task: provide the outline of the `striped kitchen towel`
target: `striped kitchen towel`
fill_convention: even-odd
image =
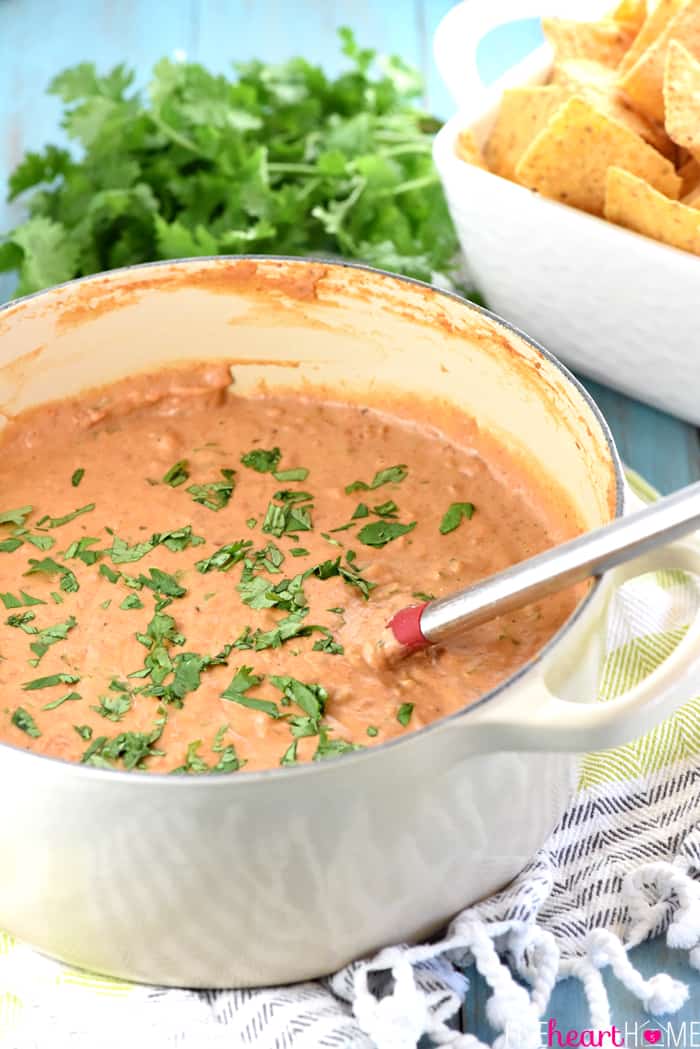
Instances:
[[[487,1009],[497,1049],[534,1049],[541,1044],[540,1024],[556,979],[574,975],[582,981],[590,1008],[590,1028],[609,1029],[612,1023],[601,970],[608,965],[651,1014],[676,1011],[687,998],[687,987],[663,973],[646,980],[631,966],[625,949],[664,931],[669,946],[689,951],[689,964],[700,969],[700,698],[685,705],[655,730],[631,744],[583,758],[579,788],[555,832],[510,887],[456,917],[442,940],[418,947],[395,946],[369,961],[354,964],[326,981],[252,991],[185,991],[133,985],[79,971],[45,958],[0,933],[0,1049],[119,1049],[128,1044],[156,1049],[231,1049],[238,1046],[273,1049],[352,1046],[361,1049],[414,1049],[423,1034],[454,1049],[476,1049],[483,1044],[472,1035],[458,1033],[448,1024],[469,992],[461,969],[473,960],[492,991]],[[634,579],[617,593],[607,621],[607,653],[599,686],[598,701],[610,700],[646,676],[677,644],[700,605],[700,582],[675,571]],[[637,477],[630,480],[642,497],[654,497]]]

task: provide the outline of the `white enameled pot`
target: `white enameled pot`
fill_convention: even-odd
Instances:
[[[687,540],[603,578],[537,659],[471,707],[391,743],[314,765],[216,777],[178,777],[80,767],[0,744],[0,926],[52,956],[116,976],[161,984],[212,987],[265,985],[316,977],[391,942],[427,936],[463,906],[506,884],[535,851],[561,816],[577,774],[577,752],[614,745],[644,732],[691,695],[700,670],[700,628],[696,622],[670,658],[631,693],[605,704],[590,703],[599,660],[600,626],[612,589],[626,577],[658,566],[700,572],[700,548]],[[98,275],[18,301],[0,310],[0,421],[26,407],[169,364],[215,359],[229,361],[236,389],[330,387],[342,398],[377,401],[385,391],[447,401],[560,483],[588,528],[623,513],[624,487],[618,458],[604,421],[586,393],[550,355],[496,318],[457,297],[413,281],[345,264],[269,258],[217,258],[157,264]]]

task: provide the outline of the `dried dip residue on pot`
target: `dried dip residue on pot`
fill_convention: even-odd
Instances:
[[[472,631],[460,647],[415,654],[391,670],[377,662],[375,642],[396,609],[462,587],[574,534],[575,522],[549,507],[536,478],[462,419],[459,434],[448,411],[416,405],[415,421],[385,404],[384,410],[289,393],[241,397],[230,392],[228,369],[216,366],[145,376],[21,414],[3,430],[0,469],[0,739],[18,747],[96,766],[196,773],[259,769],[329,757],[408,733],[467,705],[526,663],[570,615],[581,591],[554,596]]]

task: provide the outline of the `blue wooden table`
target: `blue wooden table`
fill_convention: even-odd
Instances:
[[[44,87],[57,71],[78,61],[93,60],[103,69],[124,60],[136,68],[142,81],[157,58],[179,52],[218,71],[229,71],[231,61],[256,57],[279,62],[297,52],[335,72],[340,63],[335,30],[344,23],[353,26],[361,44],[399,54],[423,69],[426,80],[426,103],[439,116],[448,117],[453,109],[432,62],[431,37],[440,19],[452,5],[452,0],[354,0],[351,4],[322,0],[130,0],[119,3],[101,0],[0,0],[0,197],[4,197],[4,178],[26,150],[60,139],[58,101],[44,95]],[[697,429],[583,378],[610,423],[623,458],[664,493],[700,477],[700,449]],[[639,947],[632,954],[635,964],[647,975],[663,970],[691,983],[691,1001],[675,1020],[692,1020],[700,1016],[700,978],[691,974],[682,957],[657,941]],[[588,1027],[587,1014],[580,987],[569,980],[557,986],[549,1012],[563,1029]],[[464,1019],[467,1028],[489,1042],[492,1036],[485,1019],[486,991],[477,977]],[[607,978],[616,1023],[643,1023],[646,1018],[637,1001]],[[501,39],[498,52],[485,56],[490,77],[511,59]],[[0,231],[10,227],[22,213],[0,205]],[[0,300],[10,292],[10,282],[0,283]]]

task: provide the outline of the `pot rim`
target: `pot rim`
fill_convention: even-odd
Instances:
[[[432,733],[445,730],[449,723],[461,720],[472,711],[492,700],[535,668],[574,625],[589,606],[603,578],[598,577],[568,619],[533,657],[516,671],[470,704],[417,730],[376,745],[353,751],[330,760],[251,771],[242,775],[194,776],[113,768],[98,768],[27,750],[0,741],[0,758],[7,750],[17,757],[41,762],[46,771],[52,766],[66,774],[104,778],[113,783],[162,785],[167,782],[174,787],[199,789],[217,787],[222,790],[242,785],[331,771],[340,761],[344,767],[366,761]],[[438,297],[446,297],[489,319],[520,338],[557,369],[588,406],[604,438],[615,474],[615,504],[613,520],[623,515],[625,506],[625,481],[621,459],[605,417],[590,393],[556,356],[516,326],[485,307],[475,303],[456,292],[437,287],[424,281],[357,262],[321,256],[295,256],[255,254],[200,256],[139,263],[92,274],[43,289],[0,304],[0,314],[39,297],[49,295],[58,290],[133,271],[184,265],[213,264],[243,261],[278,263],[282,262],[305,266],[314,264],[341,269],[357,270],[421,288]]]

